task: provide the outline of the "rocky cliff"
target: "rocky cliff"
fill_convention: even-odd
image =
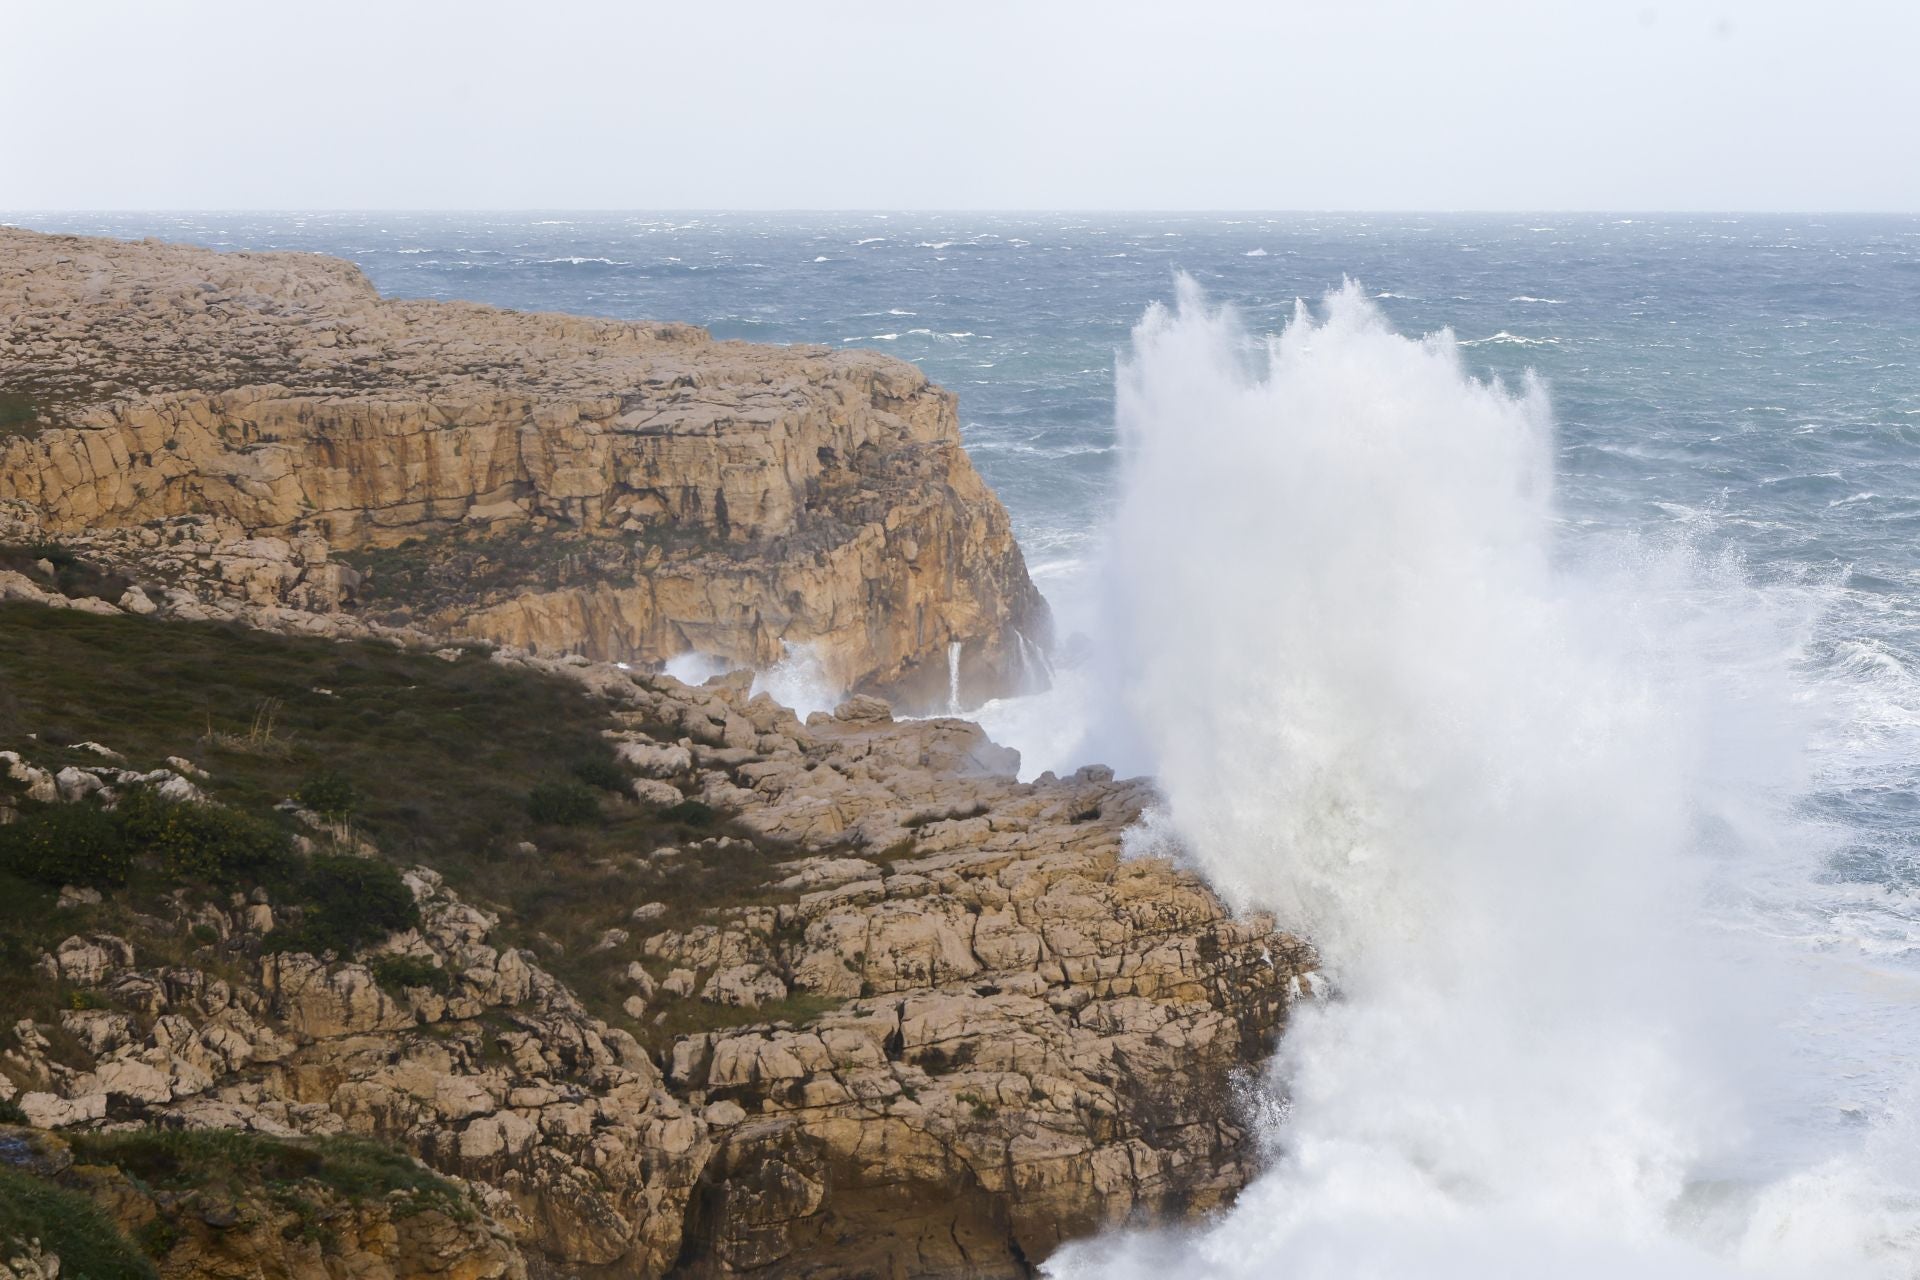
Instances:
[[[967,702],[1018,686],[1025,643],[1043,641],[1048,622],[1003,511],[961,449],[953,398],[908,364],[868,352],[717,342],[695,327],[515,313],[476,305],[383,299],[351,263],[296,253],[219,253],[185,246],[52,236],[0,227],[0,498],[51,536],[118,538],[131,579],[163,614],[232,600],[502,642],[540,653],[651,663],[693,649],[749,666],[773,663],[790,644],[812,645],[832,678],[924,706],[946,703],[952,654]]]
[[[423,1221],[409,1189],[352,1200],[290,1174],[248,1213],[191,1179],[157,1199],[130,1198],[110,1167],[80,1186],[132,1230],[157,1219],[166,1273],[303,1272],[299,1222],[325,1221],[369,1260],[352,1274],[583,1275],[1026,1276],[1065,1237],[1203,1211],[1228,1199],[1251,1175],[1262,1062],[1315,960],[1265,917],[1234,918],[1202,883],[1164,859],[1126,856],[1122,838],[1152,794],[1099,768],[1016,782],[1016,758],[964,720],[897,721],[871,697],[803,722],[735,677],[696,687],[603,664],[457,649],[430,655],[12,603],[0,607],[9,684],[0,715],[0,832],[37,830],[63,813],[166,813],[252,811],[274,799],[298,836],[289,864],[183,855],[176,825],[145,825],[116,881],[56,889],[32,839],[0,840],[1,1102],[35,1125],[75,1135],[233,1133],[294,1145],[374,1139],[415,1154],[460,1192]],[[414,912],[352,943],[323,948],[315,921],[340,905],[312,886],[316,867],[337,876],[341,856],[397,869]],[[539,770],[573,761],[601,788],[582,812],[541,811]],[[167,664],[223,672],[222,687],[184,715]],[[361,795],[324,803],[302,773],[324,763]]]

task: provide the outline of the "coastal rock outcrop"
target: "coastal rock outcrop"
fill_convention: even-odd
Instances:
[[[909,364],[870,352],[718,342],[697,327],[510,312],[472,304],[383,299],[351,263],[298,253],[220,253],[181,245],[62,237],[0,227],[0,500],[14,500],[52,537],[129,530],[116,544],[145,602],[166,613],[168,589],[201,596],[238,586],[251,606],[351,612],[388,624],[603,660],[659,661],[690,650],[763,667],[804,643],[843,687],[876,689],[918,705],[945,705],[952,665],[967,702],[1009,691],[1027,677],[1021,653],[1049,624],[1002,509],[961,448],[954,399]],[[191,573],[159,563],[191,543]]]
[[[1263,1063],[1294,999],[1313,985],[1314,954],[1263,916],[1234,917],[1203,884],[1171,862],[1122,847],[1152,791],[1097,767],[1020,783],[1016,758],[964,720],[897,721],[872,697],[802,721],[734,676],[692,688],[668,677],[508,652],[459,658],[575,680],[607,706],[607,749],[686,806],[729,815],[726,832],[614,858],[604,869],[631,888],[617,919],[569,961],[599,1004],[573,989],[497,910],[468,901],[428,866],[407,871],[422,923],[356,955],[313,955],[269,945],[282,907],[263,892],[134,919],[144,935],[106,932],[108,902],[63,897],[63,939],[38,964],[74,997],[54,1028],[25,1021],[0,1034],[0,1093],[38,1125],[82,1132],[129,1122],[313,1139],[352,1134],[397,1144],[465,1188],[538,1274],[1023,1276],[1063,1240],[1111,1225],[1195,1213],[1226,1202],[1252,1175]],[[737,887],[690,910],[675,894],[697,860]],[[68,768],[96,779],[95,797],[155,781],[102,759]],[[7,766],[21,789],[49,771],[18,752]]]

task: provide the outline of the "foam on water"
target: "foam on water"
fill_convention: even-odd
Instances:
[[[1817,834],[1794,819],[1815,703],[1797,677],[1822,591],[1751,587],[1737,563],[1688,548],[1626,544],[1571,560],[1555,548],[1548,402],[1539,385],[1507,388],[1469,378],[1452,335],[1404,339],[1353,285],[1330,295],[1321,320],[1302,310],[1255,362],[1236,319],[1183,281],[1177,309],[1150,309],[1118,374],[1121,501],[1110,535],[1094,705],[1118,708],[1097,730],[1101,744],[1158,774],[1167,808],[1150,829],[1175,842],[1234,901],[1271,907],[1320,946],[1336,998],[1298,1006],[1274,1067],[1273,1163],[1227,1215],[1198,1232],[1116,1237],[1068,1248],[1048,1269],[1058,1277],[1335,1277],[1911,1276],[1920,1253],[1910,1122],[1894,1097],[1854,1131],[1784,1122],[1816,1108],[1784,1003],[1818,989],[1842,1015],[1861,1007],[1737,921],[1754,884],[1793,880],[1819,851]]]

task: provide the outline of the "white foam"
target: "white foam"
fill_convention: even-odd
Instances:
[[[1088,706],[1115,708],[1096,736],[1116,764],[1152,767],[1167,801],[1154,838],[1175,840],[1236,903],[1268,905],[1319,945],[1338,1000],[1297,1005],[1274,1068],[1288,1104],[1264,1120],[1273,1163],[1228,1212],[1195,1232],[1121,1236],[1065,1249],[1047,1267],[1055,1276],[1435,1280],[1458,1277],[1912,1276],[1920,1244],[1913,1133],[1893,1104],[1866,1135],[1774,1123],[1807,1086],[1779,1025],[1802,985],[1796,957],[1736,925],[1742,885],[1800,882],[1811,839],[1790,815],[1810,725],[1794,666],[1818,592],[1757,592],[1729,562],[1636,544],[1569,564],[1553,543],[1551,424],[1544,390],[1473,381],[1450,334],[1404,339],[1353,285],[1329,297],[1323,319],[1303,308],[1254,363],[1237,320],[1183,280],[1178,308],[1149,311],[1117,376],[1122,491],[1103,577],[1104,622]]]
[[[833,710],[844,698],[845,690],[828,672],[816,647],[810,644],[786,642],[783,646],[785,656],[773,666],[757,673],[751,689],[752,694],[766,693],[776,702],[793,710],[804,721],[812,712]]]
[[[1517,335],[1503,330],[1485,338],[1459,341],[1457,345],[1464,347],[1471,347],[1486,344],[1532,346],[1557,345],[1560,339],[1551,337],[1542,338]]]

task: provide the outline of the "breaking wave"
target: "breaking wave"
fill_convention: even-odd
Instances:
[[[1744,925],[1766,885],[1801,882],[1818,837],[1796,814],[1816,701],[1804,686],[1802,652],[1825,597],[1818,586],[1755,587],[1739,564],[1680,545],[1619,544],[1577,557],[1555,543],[1550,405],[1543,387],[1475,381],[1450,333],[1409,340],[1352,284],[1257,348],[1234,317],[1183,279],[1176,306],[1149,310],[1117,375],[1122,497],[1107,539],[1100,643],[1082,705],[1116,709],[1093,727],[1096,752],[1157,774],[1166,805],[1156,822],[1236,904],[1268,907],[1320,946],[1332,997],[1297,1006],[1272,1070],[1282,1101],[1264,1126],[1271,1162],[1234,1208],[1199,1230],[1112,1236],[1068,1248],[1048,1265],[1054,1277],[1191,1278],[1913,1276],[1920,1253],[1920,1145],[1901,1101],[1851,1127],[1827,1123],[1789,1023],[1821,980],[1795,951]]]

